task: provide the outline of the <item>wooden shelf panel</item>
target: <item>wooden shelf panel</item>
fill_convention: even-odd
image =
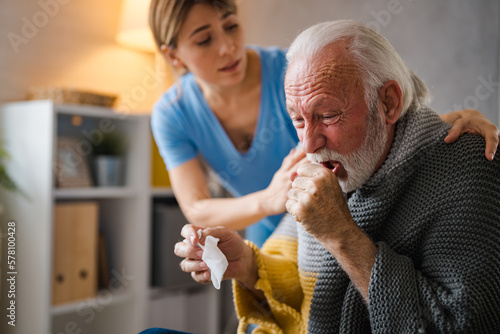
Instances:
[[[136,196],[137,192],[135,189],[127,187],[93,187],[89,188],[77,188],[55,189],[54,192],[55,199],[97,199],[120,198],[130,198]]]
[[[51,307],[51,316],[59,316],[77,312],[82,309],[83,305],[99,305],[103,304],[103,301],[99,299],[99,297],[89,299],[81,300],[69,303]],[[122,294],[107,296],[106,294],[106,307],[110,307],[114,305],[124,304],[133,302],[134,298],[132,293],[120,293]]]
[[[151,191],[152,196],[163,197],[174,197],[174,194],[172,188],[168,187],[153,187],[152,186]]]

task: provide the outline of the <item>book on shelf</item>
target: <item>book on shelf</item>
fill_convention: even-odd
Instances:
[[[97,278],[98,224],[99,210],[97,202],[91,201],[83,202],[61,202],[55,204],[54,215],[53,269],[52,284],[52,304],[57,305],[95,297],[97,293]]]

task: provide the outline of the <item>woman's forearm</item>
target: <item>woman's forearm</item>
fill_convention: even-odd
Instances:
[[[225,226],[234,230],[241,230],[267,216],[273,214],[267,211],[265,204],[266,200],[264,191],[260,191],[248,195],[236,198],[207,198],[194,201],[188,205],[181,206],[185,216],[191,224],[198,226],[204,227]]]

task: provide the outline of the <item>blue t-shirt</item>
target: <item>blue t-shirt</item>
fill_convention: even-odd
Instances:
[[[284,89],[284,78],[286,67],[286,60],[284,51],[274,47],[269,48],[251,47],[259,55],[261,63],[261,99],[259,115],[255,134],[248,152],[241,152],[237,150],[206,101],[192,74],[188,73],[180,79],[179,85],[175,85],[166,92],[154,106],[151,123],[154,137],[168,170],[172,169],[194,158],[200,154],[217,175],[222,185],[235,197],[246,195],[267,188],[274,174],[280,167],[283,159],[298,142],[298,137],[286,109]],[[281,214],[265,218],[246,229],[246,238],[260,247],[267,238],[274,230],[282,216]]]

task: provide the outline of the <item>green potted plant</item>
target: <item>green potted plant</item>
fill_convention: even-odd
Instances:
[[[7,171],[5,164],[6,160],[10,159],[10,156],[3,146],[3,143],[0,139],[0,188],[13,192],[19,192],[19,188],[15,182],[10,176]],[[1,202],[0,205],[0,215],[3,211],[3,207]]]
[[[119,186],[123,185],[124,175],[124,162],[125,142],[123,137],[116,132],[102,134],[102,139],[93,143],[94,171],[96,186]]]

